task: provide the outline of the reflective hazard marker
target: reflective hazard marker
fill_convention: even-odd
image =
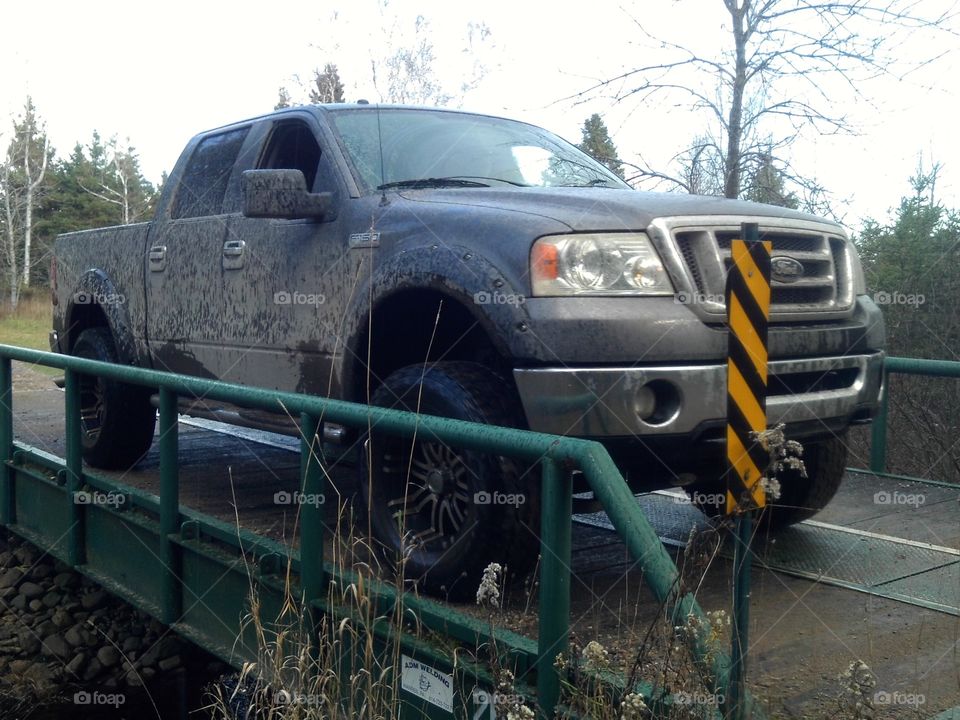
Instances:
[[[758,224],[744,223],[742,227],[743,238],[732,240],[732,264],[729,270],[725,292],[729,333],[729,341],[727,367],[728,381],[727,457],[729,466],[727,476],[726,513],[765,507],[765,493],[759,482],[769,462],[768,454],[752,436],[753,432],[766,431],[767,341],[770,299],[771,241],[759,242]]]

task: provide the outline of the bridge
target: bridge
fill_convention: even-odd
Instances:
[[[704,611],[729,607],[730,545],[678,490],[632,495],[604,449],[597,443],[464,423],[103,363],[0,345],[0,523],[237,668],[264,658],[264,634],[287,628],[284,609],[293,598],[310,638],[351,622],[371,647],[343,646],[339,669],[345,676],[374,657],[394,657],[401,676],[394,702],[400,717],[494,717],[497,671],[511,669],[517,694],[547,717],[564,704],[574,668],[556,663],[557,656],[596,638],[615,659],[627,659],[661,615],[683,631],[695,671],[706,681],[706,697],[677,693],[639,672],[631,684],[658,717],[692,701],[716,714],[729,679],[729,659],[710,637],[713,618]],[[960,702],[955,649],[960,608],[960,532],[955,484],[885,473],[887,398],[873,429],[869,469],[849,469],[839,495],[818,517],[776,535],[756,537],[749,684],[756,698],[779,696],[787,707],[835,685],[832,658],[870,657],[878,678],[922,676],[925,717],[947,717]],[[407,437],[427,431],[453,446],[503,454],[542,465],[541,554],[536,591],[507,597],[506,612],[494,621],[483,608],[434,601],[363,575],[364,556],[342,557],[343,527],[357,479],[350,454],[321,444],[317,431],[322,420],[358,428],[369,426]],[[159,440],[133,472],[92,471],[80,461],[80,373],[104,376],[157,389],[159,400]],[[178,416],[180,397],[201,396],[258,409],[283,410],[300,422],[301,438],[291,438]],[[885,373],[960,378],[960,363],[889,358]],[[64,393],[47,384],[19,388],[12,361],[63,369]],[[582,472],[601,508],[573,516],[572,468]],[[684,567],[704,551],[718,556],[697,588],[688,587]],[[343,589],[364,587],[365,612],[349,601]],[[440,681],[427,690],[414,681],[425,671]],[[346,695],[363,691],[344,681],[338,689]],[[880,687],[894,699],[907,688]],[[323,496],[324,502],[299,502],[297,498]],[[251,599],[261,617],[251,623]],[[882,708],[896,718],[902,707]],[[597,674],[608,684],[626,681]]]

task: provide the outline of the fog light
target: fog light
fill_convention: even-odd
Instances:
[[[637,390],[634,397],[634,413],[642,420],[646,420],[654,415],[656,409],[656,404],[657,398],[654,389],[648,385],[644,385]]]

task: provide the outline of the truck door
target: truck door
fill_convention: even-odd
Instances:
[[[225,369],[222,346],[232,315],[223,301],[223,262],[230,218],[223,205],[230,184],[240,183],[234,168],[250,128],[245,126],[202,137],[188,155],[185,166],[174,173],[177,182],[169,202],[155,222],[148,240],[146,264],[147,303],[147,334],[153,365],[157,369],[212,378],[223,376]]]
[[[231,218],[229,242],[236,243],[236,255],[224,261],[224,298],[236,315],[228,326],[232,343],[238,351],[226,380],[283,390],[325,395],[338,393],[339,379],[334,373],[334,358],[344,347],[338,339],[340,318],[357,272],[357,253],[348,253],[339,217],[340,200],[345,194],[333,164],[327,158],[313,117],[306,114],[300,117],[287,115],[272,121],[253,167],[260,169],[300,169],[311,191],[334,193],[330,216],[317,220],[286,220],[243,217],[241,213]]]

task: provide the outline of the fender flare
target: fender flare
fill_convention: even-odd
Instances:
[[[455,245],[432,245],[406,250],[384,259],[377,265],[373,274],[360,283],[354,295],[356,301],[349,310],[344,334],[348,351],[345,356],[341,387],[348,393],[354,386],[354,369],[358,364],[353,358],[366,358],[365,339],[370,314],[401,292],[408,290],[433,290],[461,303],[475,319],[501,355],[508,358],[535,355],[537,341],[528,331],[529,317],[524,307],[526,295],[513,286],[497,268],[473,249]],[[499,303],[496,298],[510,299]]]
[[[102,269],[90,269],[82,274],[68,303],[66,314],[66,347],[71,349],[79,332],[86,328],[78,322],[77,317],[90,311],[84,308],[96,307],[104,317],[108,328],[113,336],[119,359],[123,364],[137,364],[137,354],[125,296],[119,292],[110,277]]]

